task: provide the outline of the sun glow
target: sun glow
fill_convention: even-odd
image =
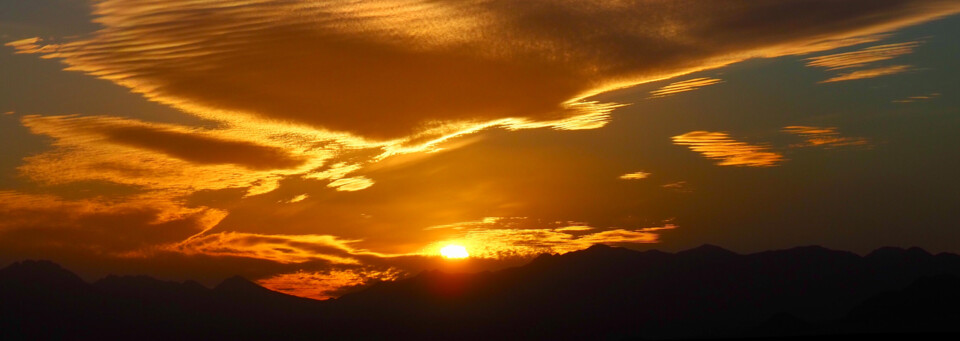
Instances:
[[[458,245],[448,245],[440,249],[440,253],[442,257],[450,259],[461,259],[469,257],[469,253],[467,251],[465,247]]]

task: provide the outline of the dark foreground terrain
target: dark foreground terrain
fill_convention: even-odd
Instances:
[[[960,330],[960,256],[949,254],[932,255],[920,249],[883,248],[863,257],[846,252],[810,247],[742,255],[709,245],[673,254],[598,246],[564,255],[543,255],[523,267],[468,275],[427,272],[399,281],[382,283],[335,300],[315,301],[270,291],[240,277],[230,278],[211,290],[194,282],[174,283],[141,276],[108,277],[90,284],[50,261],[22,261],[0,270],[0,339],[412,339],[664,339],[729,338],[848,339],[852,334],[871,336],[896,334],[901,337],[947,338]]]

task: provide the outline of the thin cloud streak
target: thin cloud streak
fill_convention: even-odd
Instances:
[[[659,241],[659,231],[675,229],[676,225],[666,224],[662,226],[636,229],[610,228],[598,228],[570,222],[554,222],[532,227],[523,226],[532,223],[526,218],[499,218],[489,217],[482,220],[446,225],[431,229],[449,229],[452,233],[448,237],[427,246],[419,253],[430,256],[439,256],[441,247],[452,244],[464,246],[473,258],[507,259],[512,258],[528,258],[544,253],[563,253],[585,249],[595,244],[646,243],[655,243]]]
[[[915,48],[919,46],[921,42],[915,41],[907,42],[874,46],[857,51],[808,58],[807,66],[826,68],[831,71],[852,68],[862,67],[875,62],[889,60],[904,55],[913,53]]]
[[[673,142],[678,145],[685,146],[709,159],[718,160],[717,165],[724,166],[767,167],[775,166],[784,161],[783,155],[773,152],[766,146],[751,145],[747,143],[734,140],[725,132],[693,131],[672,137]]]
[[[644,179],[650,176],[652,174],[647,172],[640,171],[638,172],[637,172],[625,174],[619,177],[620,179],[629,180],[635,180]]]
[[[647,98],[659,98],[690,91],[696,90],[706,86],[722,83],[722,79],[708,78],[696,78],[688,80],[671,83],[659,89],[650,92],[651,96]]]
[[[906,99],[902,99],[891,101],[894,103],[910,103],[924,101],[932,100],[940,97],[941,93],[930,93],[930,94],[914,96],[907,97]]]
[[[820,82],[818,83],[832,83],[845,81],[867,79],[897,74],[909,71],[913,69],[913,67],[909,65],[894,65],[889,66],[856,71],[839,75]]]
[[[844,147],[869,147],[870,143],[868,139],[857,137],[842,137],[836,127],[791,126],[787,126],[782,129],[783,132],[803,137],[806,142],[799,144],[794,144],[790,146],[795,148],[804,147],[819,147],[829,149]]]
[[[831,71],[860,68],[864,68],[879,62],[893,59],[900,56],[911,54],[922,43],[918,41],[907,42],[874,46],[855,51],[808,58],[807,66],[825,68]],[[875,67],[843,73],[820,82],[820,84],[873,78],[901,73],[913,70],[913,66],[907,65],[888,65],[890,66]]]

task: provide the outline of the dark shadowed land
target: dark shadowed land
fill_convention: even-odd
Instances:
[[[896,334],[901,337],[941,337],[960,332],[960,256],[953,254],[932,255],[921,249],[882,248],[864,256],[814,246],[742,255],[709,245],[673,254],[657,251],[636,251],[597,245],[587,250],[560,255],[542,255],[523,267],[473,274],[450,274],[434,271],[393,282],[385,282],[335,300],[316,301],[273,292],[236,276],[211,289],[193,282],[175,283],[142,276],[109,276],[91,284],[49,261],[22,261],[0,270],[0,339],[411,339],[710,339],[753,338],[827,339]]]

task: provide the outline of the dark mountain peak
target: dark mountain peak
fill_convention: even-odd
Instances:
[[[190,281],[182,283],[171,281],[166,281],[143,275],[126,276],[110,275],[97,281],[93,285],[103,290],[117,294],[134,295],[162,295],[164,296],[172,294],[202,294],[209,290],[198,283]]]
[[[187,289],[194,290],[208,290],[210,289],[203,285],[198,282],[191,280],[187,280],[182,283],[181,286]]]
[[[718,246],[709,244],[704,244],[700,246],[692,249],[682,251],[677,253],[679,255],[699,257],[709,258],[739,256],[739,254],[733,252]]]
[[[908,249],[905,249],[897,247],[883,247],[873,251],[866,256],[867,259],[884,262],[908,262],[923,261],[934,256],[925,250],[917,247],[912,247]]]
[[[926,258],[930,256],[932,256],[932,254],[924,249],[917,247],[912,247],[908,249],[907,250],[907,254],[913,255],[914,256]]]
[[[239,293],[255,291],[256,292],[260,292],[268,289],[264,288],[249,280],[241,276],[237,275],[226,279],[216,286],[213,290],[220,292],[239,292]]]
[[[61,267],[57,264],[50,261],[42,260],[27,260],[14,263],[4,269],[0,269],[0,280],[7,282],[13,281],[27,283],[83,286],[87,284],[77,275]]]
[[[608,245],[596,244],[586,249],[567,253],[554,258],[551,264],[567,266],[614,266],[618,264],[623,265],[627,262],[631,262],[639,258],[643,255],[637,251],[620,247],[613,247]]]
[[[604,244],[595,244],[584,250],[589,252],[590,251],[599,252],[602,250],[610,250],[614,248],[614,247]]]
[[[637,255],[640,252],[620,247],[615,247],[604,244],[594,244],[586,249],[578,251],[571,252],[563,255],[584,255],[596,257],[612,257]]]
[[[532,260],[529,264],[537,264],[548,263],[553,259],[555,258],[555,255],[548,253],[542,253]]]

